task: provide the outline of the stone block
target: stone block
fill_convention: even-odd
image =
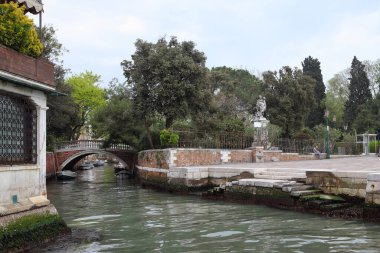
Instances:
[[[29,198],[29,202],[30,201],[37,207],[47,206],[51,203],[50,202],[45,196],[35,196],[37,197],[33,197]]]
[[[370,173],[372,174],[368,174],[367,179],[369,181],[375,181],[380,182],[380,173]]]

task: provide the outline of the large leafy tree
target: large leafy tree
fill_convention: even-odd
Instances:
[[[164,118],[166,128],[170,128],[176,119],[182,119],[207,107],[208,99],[209,98],[206,87],[206,71],[205,64],[206,58],[204,54],[196,49],[194,43],[190,41],[179,42],[174,36],[168,42],[165,38],[161,38],[155,43],[151,43],[138,39],[135,44],[136,51],[132,56],[132,60],[124,60],[121,64],[128,83],[132,86],[133,94],[134,111],[144,120],[147,133],[155,117],[160,116]],[[150,145],[154,146],[152,140]]]
[[[197,120],[203,120],[197,124],[202,130],[213,131],[217,130],[228,131],[243,131],[250,126],[250,120],[254,112],[256,101],[262,90],[262,81],[248,71],[243,69],[235,69],[223,66],[221,67],[212,68],[209,72],[208,77],[209,88],[212,95],[210,110],[208,115],[204,113],[203,114],[206,118],[201,117]]]
[[[69,84],[72,90],[71,94],[73,101],[77,107],[78,111],[79,120],[77,124],[73,125],[71,130],[73,134],[72,139],[78,139],[80,135],[82,128],[87,125],[92,116],[94,111],[99,107],[105,104],[105,91],[99,85],[100,80],[100,76],[95,74],[90,71],[86,71],[86,72],[75,75],[73,75],[66,80],[67,84]]]
[[[312,108],[306,121],[306,125],[311,128],[319,124],[323,123],[323,121],[325,106],[323,102],[325,98],[325,86],[323,82],[323,77],[321,72],[320,63],[318,59],[308,56],[302,63],[303,71],[304,75],[308,75],[316,81],[314,89],[315,106]]]
[[[303,74],[302,71],[296,68],[294,70],[287,66],[285,66],[277,72],[268,71],[263,73],[265,96],[266,96],[267,108],[266,115],[272,123],[281,127],[283,137],[292,137],[293,135],[304,127],[306,118],[310,111],[314,106],[315,102],[314,97],[314,92],[315,80],[308,76]]]
[[[360,112],[360,107],[366,103],[372,98],[370,88],[369,80],[366,73],[364,69],[365,67],[355,56],[352,61],[350,73],[351,77],[350,76],[349,91],[349,95],[348,99],[345,104],[345,108],[344,115],[345,121],[348,125],[349,128],[351,128],[354,121]]]

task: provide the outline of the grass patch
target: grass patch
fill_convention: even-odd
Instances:
[[[54,238],[60,234],[68,230],[67,226],[63,219],[59,215],[41,214],[35,214],[22,217],[10,223],[4,227],[0,227],[0,253],[6,252],[12,250],[26,248],[40,244]]]

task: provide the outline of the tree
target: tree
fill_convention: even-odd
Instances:
[[[100,76],[95,74],[90,71],[86,71],[86,72],[71,76],[66,81],[70,86],[72,90],[71,96],[78,109],[79,115],[79,121],[76,125],[72,126],[72,132],[73,134],[72,139],[78,139],[80,135],[80,132],[84,126],[88,123],[91,117],[93,112],[99,107],[105,104],[105,91],[101,88],[97,86],[100,81]]]
[[[119,83],[118,79],[114,79],[110,82],[108,90],[106,88],[107,100],[105,104],[97,108],[91,120],[91,125],[93,126],[94,136],[105,139],[106,143],[120,143],[118,142],[126,143],[138,149],[146,148],[141,144],[141,134],[143,131],[143,125],[141,121],[133,115],[133,104],[130,88],[124,83]]]
[[[243,69],[235,69],[223,66],[214,68],[211,69],[208,74],[208,80],[210,92],[212,95],[211,100],[211,104],[209,108],[208,115],[203,113],[207,118],[209,124],[205,124],[205,121],[197,122],[197,125],[202,128],[202,131],[210,131],[211,129],[214,131],[243,131],[251,127],[251,120],[255,109],[257,97],[262,93],[262,81],[248,71]]]
[[[363,63],[365,66],[365,68],[364,69],[367,74],[368,80],[369,78],[370,88],[371,92],[373,97],[377,97],[375,96],[379,93],[380,75],[380,60],[378,60],[374,62],[366,60],[367,61],[363,61]]]
[[[359,111],[360,109],[361,113],[357,115],[357,116],[353,123],[353,127],[355,128],[357,132],[362,133],[377,133],[380,129],[380,94],[379,94],[372,100],[370,100],[364,104],[360,106]]]
[[[133,95],[134,111],[138,114],[140,118],[144,119],[147,132],[149,133],[149,128],[152,124],[155,117],[160,116],[165,119],[165,127],[170,128],[175,119],[182,119],[207,107],[209,96],[206,87],[206,71],[205,64],[206,58],[203,53],[195,49],[195,44],[190,41],[178,42],[176,38],[172,37],[168,42],[165,38],[161,38],[155,43],[151,43],[138,39],[135,44],[136,48],[136,52],[132,55],[132,61],[124,60],[121,64],[127,81],[133,88]]]
[[[11,3],[6,3],[0,4],[0,43],[24,54],[34,57],[40,56],[43,48],[42,44],[39,39],[36,31],[34,27],[33,20],[28,17],[24,14],[25,7],[19,7],[17,3],[9,2]]]
[[[369,88],[369,80],[366,73],[364,69],[365,67],[355,56],[352,61],[350,73],[351,74],[349,88],[349,95],[348,99],[345,104],[344,118],[346,123],[347,123],[349,128],[351,128],[354,121],[360,112],[360,106],[364,105],[367,102],[372,98],[370,89]]]
[[[342,128],[345,124],[343,119],[344,113],[344,107],[347,100],[348,100],[349,92],[348,88],[349,84],[349,69],[340,72],[334,75],[334,77],[328,81],[328,88],[326,93],[325,104],[331,115],[336,115],[336,126]]]
[[[306,125],[311,128],[319,124],[323,123],[324,117],[325,106],[323,102],[325,98],[325,86],[323,82],[323,77],[321,72],[320,63],[318,59],[309,56],[302,62],[303,72],[304,75],[308,75],[316,81],[314,89],[315,106],[312,108],[306,121]]]
[[[282,128],[282,136],[290,138],[295,133],[302,129],[305,123],[305,119],[310,111],[314,106],[314,92],[315,80],[303,74],[302,71],[296,68],[294,70],[287,66],[285,66],[277,72],[268,71],[263,73],[264,87],[267,105],[267,110],[266,115],[271,122],[272,123]]]

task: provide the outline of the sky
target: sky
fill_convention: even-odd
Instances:
[[[139,39],[155,43],[159,38],[175,36],[181,41],[188,40],[195,41],[197,49],[205,53],[207,59],[206,66],[210,68],[221,66],[246,69],[256,75],[268,70],[277,71],[283,66],[288,66],[302,68],[301,62],[309,55],[321,61],[321,68],[325,83],[337,73],[350,67],[354,55],[360,60],[374,61],[380,58],[380,1],[376,0],[221,0],[117,0],[110,1],[98,0],[44,0],[43,24],[53,26],[57,32],[58,39],[68,51],[62,58],[65,67],[71,69],[71,74],[78,74],[87,70],[101,75],[104,88],[115,76],[120,82],[125,81],[120,64],[122,60],[131,60],[131,56],[135,51],[134,43]]]

